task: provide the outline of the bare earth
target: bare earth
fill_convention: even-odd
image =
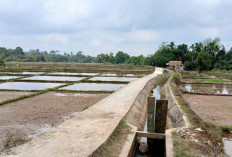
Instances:
[[[11,99],[24,95],[28,95],[34,93],[32,92],[28,92],[14,91],[0,91],[0,102],[10,99]]]
[[[213,96],[199,95],[187,94],[183,94],[183,98],[189,103],[192,110],[205,121],[211,122],[218,125],[232,125],[232,97],[226,96]]]
[[[104,98],[110,94],[93,94],[67,93],[49,92],[44,94],[11,103],[6,105],[0,106],[0,150],[3,146],[2,141],[5,140],[11,134],[13,134],[14,145],[23,143],[31,138],[35,138],[45,132],[52,128],[52,126],[56,125],[60,123],[69,118],[75,114],[82,111],[84,107],[88,106],[89,107],[93,105]]]

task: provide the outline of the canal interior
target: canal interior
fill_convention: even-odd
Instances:
[[[164,155],[164,149],[165,148],[161,147],[165,145],[164,140],[160,140],[156,139],[153,141],[156,141],[154,145],[152,146],[148,146],[148,151],[145,153],[141,153],[139,150],[139,144],[136,149],[135,157],[163,157]],[[160,100],[161,99],[160,90],[160,86],[156,86],[152,91],[152,97],[155,97],[155,100]],[[147,145],[147,137],[142,137],[140,141],[140,146],[141,144],[143,145]],[[148,128],[147,130],[147,118],[146,121],[144,128],[144,132],[147,132]],[[156,112],[156,101],[155,102],[155,104],[154,116]],[[155,115],[154,117],[154,126],[155,124]]]

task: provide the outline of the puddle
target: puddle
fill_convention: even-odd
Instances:
[[[232,139],[224,138],[223,137],[224,149],[227,155],[229,155],[229,157],[232,157]]]
[[[19,78],[19,76],[0,76],[0,80],[8,80],[12,79]]]
[[[98,75],[100,73],[75,73],[61,72],[55,72],[53,73],[49,73],[49,75],[75,75],[73,76],[77,75],[90,76]]]
[[[60,90],[64,89],[65,90],[69,90],[84,91],[115,91],[119,89],[125,85],[123,84],[109,84],[93,83],[79,83],[77,84],[71,85],[66,87],[60,88]]]
[[[95,94],[88,94],[82,93],[78,93],[73,96],[86,97],[95,97],[97,95]]]
[[[30,90],[28,91],[33,90],[44,90],[48,88],[53,88],[61,85],[65,85],[61,83],[43,83],[21,82],[7,82],[5,83],[0,84],[0,89],[13,90]]]
[[[22,80],[29,80],[44,81],[78,81],[83,79],[86,77],[73,77],[57,76],[32,76],[34,77],[30,77],[21,79]]]
[[[33,133],[30,135],[28,137],[33,140],[34,139],[35,139],[45,133],[51,130],[52,128],[52,126],[47,124],[46,123],[44,127],[39,129],[34,133]]]
[[[128,82],[138,79],[136,78],[122,77],[93,77],[95,78],[91,78],[90,81],[106,81],[121,82]]]
[[[180,85],[181,88],[189,92],[205,93],[212,94],[223,94],[225,95],[232,94],[232,85],[227,85],[217,84],[219,85],[213,84],[214,85],[210,84],[183,84],[185,85]]]
[[[28,75],[39,75],[45,73],[43,72],[9,72],[9,74],[15,74]]]
[[[56,93],[53,95],[58,96],[68,96],[66,94],[60,93]]]

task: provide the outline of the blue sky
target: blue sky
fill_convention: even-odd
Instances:
[[[228,47],[232,47],[232,0],[0,0],[0,46],[8,48],[22,47],[26,51],[37,48],[41,50],[59,50],[61,53],[66,52],[76,52],[80,50],[86,54],[93,55],[104,53],[122,51],[129,53],[131,55],[137,55],[142,54],[147,55],[155,52],[158,46],[163,42],[169,42],[173,41],[178,44],[184,43],[188,44],[204,40],[208,38],[220,37],[221,43]]]

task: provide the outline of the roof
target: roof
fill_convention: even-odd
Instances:
[[[171,66],[182,65],[182,61],[169,61],[169,66]]]

